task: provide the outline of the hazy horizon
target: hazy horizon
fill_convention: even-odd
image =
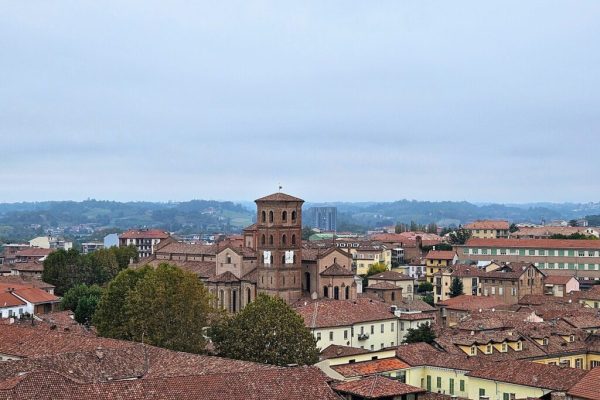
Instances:
[[[600,1],[460,1],[450,2],[398,1],[365,2],[349,1],[315,2],[238,1],[210,2],[110,1],[0,2],[0,50],[2,54],[0,96],[0,137],[4,151],[0,159],[0,202],[38,201],[93,198],[147,201],[183,201],[195,198],[254,199],[276,191],[280,183],[286,193],[319,201],[393,201],[406,198],[427,201],[468,201],[473,203],[600,202],[600,186],[597,182],[597,149],[600,143],[600,40]]]

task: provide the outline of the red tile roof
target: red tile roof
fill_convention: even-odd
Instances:
[[[574,240],[552,239],[488,239],[470,238],[464,246],[467,247],[480,247],[503,248],[522,248],[569,249],[600,249],[600,240]]]
[[[573,368],[565,368],[557,366],[525,361],[512,360],[507,362],[494,362],[469,372],[465,375],[469,376],[526,386],[535,387],[559,391],[566,391],[582,379],[588,373],[585,370]]]
[[[13,295],[12,293],[6,292],[2,292],[4,293],[0,293],[0,308],[11,307],[26,305],[26,303],[21,300]]]
[[[0,399],[27,398],[34,398],[38,400],[97,399],[103,400],[114,399],[143,400],[148,399],[171,399],[186,400],[190,399],[217,400],[272,400],[277,399],[300,400],[339,400],[339,398],[328,385],[328,379],[317,367],[294,367],[252,371],[245,373],[218,373],[207,375],[178,376],[162,378],[125,380],[88,383],[82,383],[60,373],[45,371],[34,371],[3,383],[0,387]]]
[[[589,400],[600,400],[600,367],[596,367],[588,372],[583,378],[568,390],[568,395],[578,398],[581,398]]]
[[[354,276],[354,273],[346,268],[336,263],[335,263],[329,267],[322,272],[321,271],[320,275],[325,276],[350,276],[350,277]]]
[[[273,201],[294,202],[303,202],[305,201],[301,199],[284,193],[278,192],[279,193],[274,193],[260,198],[256,200],[255,201],[255,202],[264,201]]]
[[[142,230],[129,230],[119,235],[119,239],[164,239],[169,238],[170,234],[164,231],[156,229],[150,229],[146,230],[144,229]]]
[[[334,370],[345,377],[367,376],[370,375],[379,374],[385,372],[393,371],[410,368],[411,366],[395,357],[393,358],[389,358],[344,364],[336,365],[330,367]]]
[[[422,393],[426,391],[421,388],[408,385],[396,380],[383,376],[375,376],[347,382],[337,383],[333,385],[334,390],[340,393],[351,394],[366,399],[390,398],[396,396],[402,396],[407,394]]]
[[[37,288],[26,288],[22,289],[17,289],[12,293],[20,298],[30,303],[34,304],[51,303],[55,303],[60,301],[60,298],[41,289]]]
[[[501,230],[509,230],[509,225],[508,221],[502,220],[479,220],[474,222],[473,222],[464,226],[465,229],[477,229],[482,230],[480,229]]]
[[[44,267],[43,263],[36,261],[31,261],[27,262],[17,262],[13,264],[9,265],[10,269],[18,271],[35,272],[43,272],[44,268]]]
[[[501,299],[494,297],[461,295],[437,303],[438,306],[445,307],[449,309],[465,311],[475,311],[479,309],[487,309],[503,305],[504,303]]]
[[[324,299],[308,302],[299,302],[294,305],[296,310],[303,318],[306,326],[310,328],[315,328],[341,326],[346,326],[361,322],[378,321],[387,320],[396,318],[390,310],[389,305],[379,301],[364,298],[360,298],[355,301],[347,300],[336,300]]]
[[[413,280],[415,279],[411,277],[401,273],[394,271],[384,271],[384,272],[377,274],[372,275],[368,277],[368,279],[379,280],[387,280],[396,281],[409,280]]]
[[[369,289],[376,290],[399,290],[402,288],[400,287],[388,282],[381,282],[374,284],[370,284],[363,289],[367,290]]]
[[[341,357],[356,355],[361,354],[367,354],[371,350],[352,347],[348,346],[336,345],[331,344],[320,352],[320,359],[327,359]]]
[[[570,280],[575,278],[573,276],[559,275],[550,275],[545,277],[544,283],[548,284],[559,285],[566,285]]]
[[[432,250],[427,253],[425,259],[432,260],[453,260],[456,255],[457,254],[453,251],[433,250]]]
[[[54,249],[37,248],[33,247],[27,249],[21,250],[15,253],[16,258],[17,257],[40,257],[40,258],[48,255],[54,251]]]

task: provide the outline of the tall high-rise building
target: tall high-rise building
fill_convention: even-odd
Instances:
[[[257,219],[256,228],[258,269],[257,292],[279,297],[283,299],[289,304],[300,298],[302,294],[301,250],[302,246],[302,208],[303,200],[283,193],[276,193],[256,200],[257,208]]]
[[[308,216],[307,221],[308,225],[312,228],[317,228],[323,231],[337,231],[337,207],[311,207],[308,211]]]

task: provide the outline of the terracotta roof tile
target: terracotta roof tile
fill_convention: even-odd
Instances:
[[[301,199],[284,193],[278,192],[279,193],[274,193],[260,198],[256,200],[255,201],[255,202],[264,201],[274,201],[295,202],[303,202],[305,201]]]
[[[571,396],[578,398],[581,398],[589,400],[600,400],[600,367],[596,367],[588,372],[585,376],[569,389],[567,393]]]
[[[381,280],[401,281],[404,280],[413,280],[415,279],[411,277],[401,273],[393,271],[384,271],[384,272],[377,274],[372,275],[368,277],[368,279]]]
[[[161,230],[155,229],[151,229],[145,230],[129,230],[119,235],[119,239],[167,239],[170,235],[169,233]]]
[[[1,293],[0,294],[0,308],[11,307],[26,305],[26,303],[12,294],[12,293],[7,292],[3,292]]]
[[[60,298],[41,289],[37,288],[25,288],[21,289],[17,289],[12,293],[16,296],[28,302],[33,304],[50,303],[55,303],[60,301]]]
[[[470,238],[464,246],[465,247],[479,247],[502,248],[534,248],[557,249],[600,249],[600,240],[574,240],[552,239],[488,239]]]
[[[575,278],[573,276],[559,275],[550,275],[546,277],[544,281],[545,284],[561,285],[566,285],[570,280]]]
[[[321,271],[320,275],[325,276],[354,276],[354,273],[346,268],[336,263],[334,263],[334,264],[327,268],[322,272]]]
[[[504,303],[501,299],[494,297],[461,295],[437,303],[438,306],[456,310],[469,311],[475,311],[479,309],[487,309],[503,305]]]
[[[386,358],[384,359],[372,360],[360,362],[336,365],[330,367],[335,371],[347,378],[351,377],[372,375],[392,371],[410,368],[410,365],[396,358]]]
[[[352,381],[333,384],[333,389],[340,393],[351,394],[366,399],[390,398],[392,397],[425,392],[422,388],[412,386],[384,376],[374,376]]]
[[[463,227],[466,229],[470,229],[470,230],[474,229],[479,230],[484,229],[495,230],[509,230],[509,225],[508,221],[502,220],[479,220],[468,224]]]
[[[364,298],[360,298],[355,301],[347,300],[336,300],[324,299],[308,302],[298,302],[294,305],[296,310],[304,319],[305,325],[310,328],[345,326],[361,322],[389,320],[397,318],[390,311],[389,305],[379,301]]]
[[[560,391],[566,391],[583,378],[588,373],[585,370],[573,368],[564,368],[557,366],[525,361],[518,361],[513,361],[492,363],[476,369],[467,373],[468,376],[477,377],[496,381]]]
[[[432,260],[452,260],[456,255],[457,254],[453,251],[436,250],[432,250],[427,253],[425,259]]]
[[[320,359],[327,359],[362,354],[366,354],[370,352],[370,350],[366,349],[357,348],[348,346],[336,345],[331,344],[320,352]]]

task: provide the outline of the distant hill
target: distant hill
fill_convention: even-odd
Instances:
[[[23,240],[38,234],[43,234],[47,228],[70,227],[78,225],[88,225],[96,229],[112,227],[122,229],[148,227],[154,227],[180,233],[219,232],[233,232],[251,224],[254,213],[237,203],[201,200],[173,203],[128,202],[88,200],[83,202],[65,201],[56,201],[33,203],[0,204],[0,239]]]
[[[124,202],[87,200],[82,202],[68,201],[58,201],[11,203],[0,203],[0,241],[24,240],[43,233],[50,228],[66,228],[83,225],[98,229],[112,228],[119,230],[144,227],[155,227],[182,234],[218,232],[238,232],[244,227],[251,224],[255,217],[254,202],[238,202],[199,200],[163,203],[149,202]],[[483,218],[507,219],[513,222],[539,222],[560,219],[568,220],[589,215],[596,222],[600,213],[600,203],[561,203],[503,204],[475,204],[467,202],[398,200],[394,202],[364,202],[306,203],[305,208],[322,205],[330,205],[338,207],[338,230],[362,231],[399,222],[425,224],[433,222],[439,225],[460,224]],[[79,231],[67,232],[77,237]]]

